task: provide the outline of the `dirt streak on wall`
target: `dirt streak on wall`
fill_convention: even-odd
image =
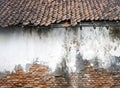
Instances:
[[[76,62],[81,62],[85,60],[89,60],[90,64],[94,66],[98,63],[98,67],[106,68],[107,69],[111,69],[111,64],[116,70],[113,71],[120,71],[119,66],[120,68],[120,60],[119,62],[120,54],[120,42],[118,38],[114,37],[114,42],[113,40],[110,32],[111,28],[107,29],[106,27],[97,27],[89,26],[85,27],[85,26],[81,28],[80,27],[74,28],[68,28],[67,30],[64,28],[59,28],[47,29],[31,28],[13,27],[6,29],[1,29],[0,32],[0,70],[2,71],[6,70],[10,70],[12,71],[14,69],[15,65],[20,64],[25,68],[26,63],[31,63],[34,59],[38,58],[39,61],[42,62],[50,67],[52,71],[54,71],[59,63],[64,59],[67,60],[67,66],[70,72],[74,72],[80,69],[84,68],[84,66],[78,66]],[[117,32],[113,32],[113,34],[115,33]],[[114,62],[113,60],[114,57]]]

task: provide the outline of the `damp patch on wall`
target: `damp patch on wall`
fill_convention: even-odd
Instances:
[[[55,28],[48,30],[50,29],[39,29],[39,32],[35,29],[28,29],[28,30],[21,27],[16,27],[5,29],[1,29],[0,32],[0,70],[3,71],[13,71],[15,67],[15,66],[20,64],[25,71],[28,71],[24,68],[26,68],[26,64],[27,62],[27,66],[32,63],[36,59],[38,59],[38,62],[42,64],[47,65],[51,70],[53,73],[58,67],[61,70],[62,67],[60,63],[65,60],[66,65],[68,72],[73,72],[77,71],[78,72],[83,69],[87,65],[85,64],[90,65],[95,67],[96,68],[104,68],[109,70],[110,71],[120,71],[119,66],[120,68],[120,60],[119,62],[120,56],[120,42],[118,38],[119,36],[116,35],[112,28],[107,29],[106,27],[97,27],[95,28],[91,26],[86,26],[88,27],[81,27],[83,28],[78,27],[74,28]],[[118,36],[116,37],[112,36],[114,35]]]

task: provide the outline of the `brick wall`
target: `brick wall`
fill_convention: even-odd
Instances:
[[[120,73],[112,73],[108,72],[104,69],[95,69],[92,67],[88,67],[80,72],[81,73],[71,73],[69,76],[69,80],[65,80],[67,79],[61,76],[57,77],[56,77],[52,75],[49,71],[47,67],[37,64],[35,64],[30,68],[28,73],[25,73],[21,70],[20,69],[15,72],[16,73],[11,73],[10,75],[6,76],[1,79],[0,80],[0,88],[120,88]]]
[[[50,74],[47,67],[41,66],[37,64],[33,65],[30,69],[28,73],[23,73],[23,71],[21,70],[16,71],[16,73],[12,73],[12,74],[1,79],[0,86],[6,88],[18,88],[18,87],[22,88],[20,87],[25,88],[53,88],[50,86],[53,86],[55,79],[55,77]]]

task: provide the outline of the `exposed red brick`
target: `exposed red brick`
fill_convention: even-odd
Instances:
[[[75,88],[73,87],[82,88],[120,88],[120,73],[111,73],[107,71],[104,69],[95,69],[92,67],[87,67],[79,73],[75,73],[75,72],[70,74],[68,79],[67,79],[64,77],[60,76],[56,77],[49,73],[48,68],[44,66],[36,64],[34,64],[30,69],[28,73],[25,73],[21,70],[17,70],[16,72],[4,77],[1,79],[0,80],[0,88]]]

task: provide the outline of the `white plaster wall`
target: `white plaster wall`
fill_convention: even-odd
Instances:
[[[27,62],[28,63],[32,63],[33,59],[39,58],[39,60],[43,60],[41,61],[48,63],[50,67],[55,68],[55,63],[60,61],[60,59],[64,52],[62,47],[63,43],[63,37],[64,33],[62,29],[57,29],[59,30],[50,31],[48,35],[41,34],[41,39],[37,32],[36,34],[36,32],[33,31],[32,34],[30,32],[16,31],[12,32],[8,31],[7,33],[1,33],[0,36],[0,70],[5,70],[3,69],[9,70],[13,70],[14,66],[18,64],[22,64],[22,66],[25,66]],[[58,31],[60,32],[57,32]]]
[[[70,30],[72,29],[65,30],[64,28],[60,28],[54,29],[45,34],[43,33],[40,34],[33,30],[32,33],[22,31],[22,28],[16,28],[8,30],[2,29],[0,31],[0,71],[8,70],[12,71],[13,70],[15,65],[20,64],[24,67],[25,67],[26,63],[32,63],[33,59],[38,58],[39,58],[39,61],[42,61],[50,67],[54,71],[55,68],[57,63],[58,63],[63,59],[61,58],[66,58],[67,60],[67,66],[68,64],[70,70],[73,71],[75,71],[76,63],[75,65],[76,57],[76,53],[80,53],[82,55],[83,59],[91,60],[97,57],[101,60],[101,67],[108,68],[110,64],[111,55],[112,56],[120,56],[120,43],[119,39],[114,39],[114,42],[112,39],[109,34],[109,30],[108,30],[104,27],[96,27],[96,29],[95,29],[92,27],[83,27],[81,31],[80,28],[74,29]]]

